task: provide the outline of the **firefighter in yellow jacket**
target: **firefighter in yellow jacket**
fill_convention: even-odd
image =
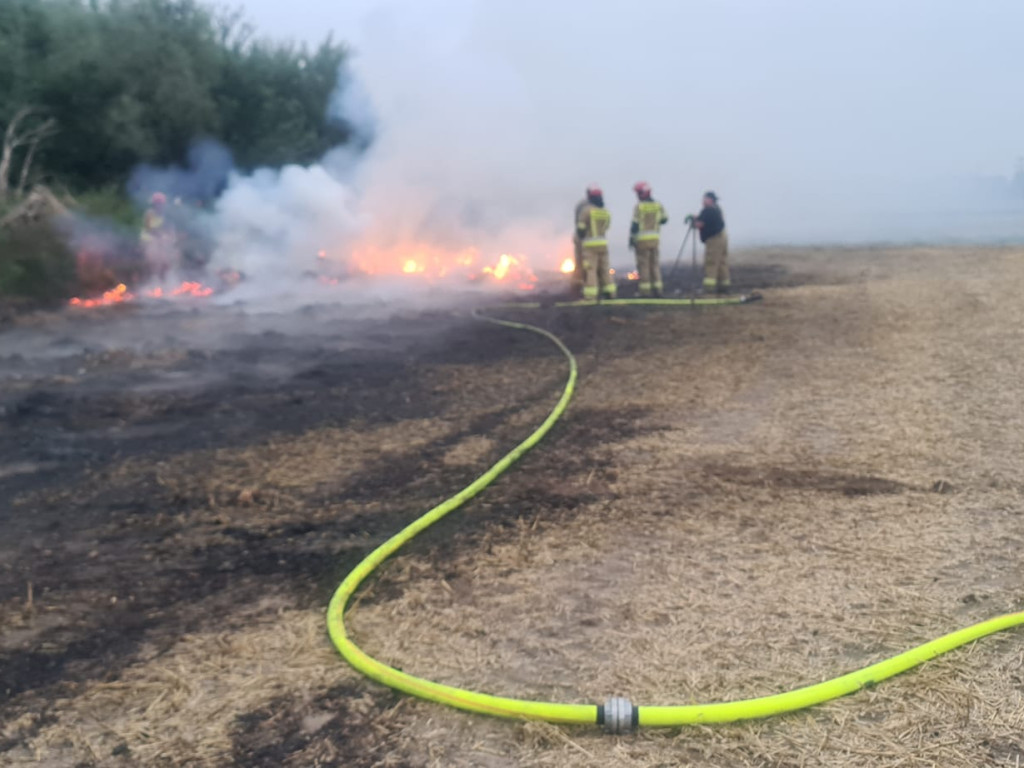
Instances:
[[[577,235],[580,241],[584,279],[583,295],[585,299],[597,300],[599,296],[613,300],[616,295],[616,287],[609,269],[609,255],[607,232],[610,226],[611,218],[604,206],[602,190],[594,184],[587,188],[587,204],[579,210],[576,223]]]
[[[177,259],[174,230],[166,219],[165,211],[167,199],[163,193],[157,192],[152,195],[149,208],[144,215],[143,226],[140,235],[144,258],[149,269],[150,275],[162,282],[166,279],[168,272],[177,267]]]
[[[635,250],[637,269],[639,279],[638,292],[641,297],[655,296],[660,298],[664,289],[660,267],[660,227],[668,221],[665,210],[661,203],[652,199],[650,186],[645,182],[638,182],[633,188],[638,197],[638,202],[634,209],[630,238],[630,247]]]

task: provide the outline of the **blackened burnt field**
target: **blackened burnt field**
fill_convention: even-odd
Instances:
[[[455,311],[354,318],[321,306],[269,321],[226,310],[156,314],[127,307],[99,314],[30,316],[0,337],[0,764],[60,766],[1017,765],[1024,757],[1024,636],[1018,631],[992,637],[873,689],[803,713],[761,722],[607,737],[592,729],[493,721],[400,696],[363,679],[336,656],[326,637],[322,613],[335,586],[368,549],[477,476],[539,424],[560,394],[567,368],[558,351],[540,337],[490,326]],[[708,309],[494,310],[553,330],[579,355],[579,395],[552,434],[497,484],[387,564],[350,611],[350,631],[369,653],[414,674],[487,692],[545,700],[597,702],[617,693],[647,705],[743,698],[809,684],[873,662],[956,628],[1024,606],[1020,554],[1024,539],[1024,251],[1017,249],[765,249],[737,255],[739,281],[765,294],[759,305]]]

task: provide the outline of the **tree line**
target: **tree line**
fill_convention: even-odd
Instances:
[[[5,140],[0,161],[0,196],[9,198],[38,180],[77,190],[122,184],[137,164],[169,165],[180,162],[196,138],[213,138],[228,146],[241,168],[311,161],[349,138],[349,127],[327,119],[327,105],[347,50],[329,38],[314,49],[260,39],[239,12],[220,11],[192,0],[3,0],[0,4],[0,136]]]
[[[312,162],[336,145],[369,140],[350,125],[328,119],[328,106],[348,50],[329,38],[314,48],[260,38],[239,11],[222,10],[195,0],[0,0],[0,325],[7,305],[59,301],[71,295],[104,287],[89,284],[75,264],[77,255],[52,215],[40,215],[48,200],[120,224],[127,237],[138,230],[141,214],[127,198],[126,185],[134,169],[146,165],[160,167],[184,164],[197,140],[211,139],[228,148],[239,169]]]

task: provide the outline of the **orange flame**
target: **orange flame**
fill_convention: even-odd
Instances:
[[[478,248],[470,248],[454,251],[428,245],[408,245],[386,249],[371,246],[359,249],[352,254],[351,263],[357,272],[367,275],[399,275],[420,276],[424,279],[461,278],[470,280],[484,276],[494,280],[514,284],[522,290],[532,290],[537,279],[524,256],[501,254],[494,263],[486,264]]]
[[[172,296],[188,296],[202,298],[208,297],[214,293],[213,289],[198,282],[190,281],[184,282],[172,292]]]
[[[102,306],[108,306],[133,300],[135,298],[133,294],[129,293],[126,284],[118,284],[116,287],[103,293],[99,298],[83,299],[77,297],[70,299],[70,305],[85,308],[92,308]]]
[[[90,298],[75,297],[69,300],[69,305],[78,308],[93,308],[130,302],[135,300],[136,296],[128,290],[126,284],[119,284],[114,288],[103,293],[100,297]],[[157,287],[145,292],[145,297],[159,299],[184,296],[200,298],[208,297],[214,293],[214,289],[201,283],[187,280],[167,294],[162,287]]]
[[[503,281],[507,278],[518,281],[520,289],[531,290],[537,279],[523,258],[506,254],[502,254],[494,266],[486,266],[482,269],[482,273],[490,276],[499,281]],[[528,285],[528,288],[523,288],[522,285]]]
[[[627,278],[628,280],[633,281],[639,280],[639,273],[635,270],[628,273]]]
[[[514,265],[518,265],[518,260],[507,254],[502,254],[494,267],[489,266],[483,267],[483,273],[493,275],[496,279],[501,280],[507,276],[510,270]]]
[[[473,249],[451,252],[436,247],[420,245],[409,245],[393,248],[363,247],[353,253],[350,262],[355,272],[367,275],[423,275],[427,277],[442,277],[457,269],[472,267],[479,260],[479,251]]]
[[[564,274],[572,274],[575,270],[575,263],[574,259],[570,258],[566,258],[561,264],[560,268],[560,272]]]

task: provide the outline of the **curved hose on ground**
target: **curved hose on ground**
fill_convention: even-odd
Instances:
[[[413,676],[374,659],[359,648],[348,636],[343,618],[349,601],[362,582],[382,563],[416,535],[478,495],[543,438],[565,411],[575,390],[578,373],[576,358],[560,339],[553,334],[536,326],[477,315],[480,319],[500,326],[536,333],[554,343],[568,361],[570,371],[560,398],[543,423],[527,438],[459,493],[439,504],[372,551],[347,576],[332,596],[327,612],[328,633],[337,650],[357,670],[380,683],[418,697],[476,713],[508,718],[575,724],[604,725],[607,731],[619,732],[640,726],[665,727],[761,718],[802,709],[840,697],[871,686],[975,640],[1009,628],[1024,625],[1024,611],[1000,616],[939,637],[898,655],[840,677],[780,694],[730,702],[674,706],[635,706],[623,699],[610,699],[605,705],[552,703],[507,698],[461,689]]]

